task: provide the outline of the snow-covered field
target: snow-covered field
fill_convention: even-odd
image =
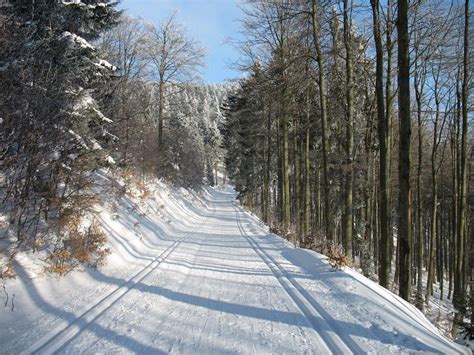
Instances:
[[[74,272],[61,279],[41,275],[31,256],[20,256],[16,265],[17,279],[4,281],[5,289],[0,291],[0,354],[35,353],[130,353],[183,353],[192,354],[237,353],[271,354],[282,353],[375,353],[470,353],[465,349],[442,337],[437,329],[413,306],[352,270],[333,271],[323,256],[311,251],[295,248],[283,239],[268,232],[268,228],[242,209],[235,200],[235,193],[229,185],[221,190],[209,188],[200,194],[174,190],[158,182],[155,189],[149,197],[138,203],[124,196],[115,207],[106,204],[99,215],[113,251],[106,266],[97,271]]]

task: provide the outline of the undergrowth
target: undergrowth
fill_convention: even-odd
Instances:
[[[94,219],[87,228],[82,226],[81,215],[69,215],[66,220],[60,233],[61,235],[60,241],[46,259],[48,265],[46,269],[49,272],[58,274],[62,276],[71,271],[80,265],[95,268],[104,264],[106,258],[110,253],[110,249],[106,247],[107,237],[101,228],[98,222]]]

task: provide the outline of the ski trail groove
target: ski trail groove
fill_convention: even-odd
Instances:
[[[185,236],[175,241],[148,264],[129,279],[112,291],[108,293],[92,306],[80,311],[78,316],[73,320],[63,320],[50,332],[41,338],[28,348],[19,354],[36,354],[43,353],[47,354],[56,353],[67,346],[70,342],[86,329],[91,323],[95,321],[117,302],[121,299],[140,282],[154,271],[179,247],[181,243],[190,238],[196,230],[198,230],[206,225],[214,212],[211,212],[202,223],[198,225],[195,229],[186,233]],[[215,206],[213,205],[211,210],[215,211]]]
[[[349,336],[342,331],[330,316],[313,298],[302,286],[293,279],[279,263],[260,247],[245,231],[240,216],[241,210],[235,203],[237,224],[241,234],[250,246],[263,261],[277,280],[281,286],[308,321],[309,325],[313,328],[331,353],[342,353],[365,354],[366,352]]]

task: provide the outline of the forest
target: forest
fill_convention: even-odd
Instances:
[[[423,309],[433,295],[433,284],[438,283],[441,290],[440,298],[452,299],[457,310],[453,330],[454,334],[470,306],[469,286],[472,282],[473,253],[474,159],[472,124],[473,120],[472,69],[472,41],[469,2],[434,1],[311,1],[251,1],[244,8],[242,23],[245,40],[239,44],[247,60],[243,65],[249,73],[225,105],[226,119],[224,126],[227,171],[235,183],[242,200],[279,234],[299,245],[334,255],[341,263],[358,264],[366,276],[374,275],[380,284]],[[449,283],[447,295],[443,293],[443,283]]]
[[[241,204],[258,216],[272,231],[298,246],[325,254],[341,267],[353,267],[424,311],[434,297],[452,302],[454,309],[450,331],[455,339],[461,330],[474,330],[474,174],[472,9],[468,0],[249,0],[241,3],[241,32],[233,42],[242,56],[235,62],[243,77],[219,84],[203,83],[201,75],[207,51],[172,14],[156,25],[121,11],[118,2],[103,0],[0,0],[0,278],[10,277],[16,255],[24,250],[46,252],[49,270],[63,275],[79,265],[100,266],[108,255],[105,234],[94,221],[84,229],[80,218],[93,213],[103,170],[127,180],[135,178],[143,185],[156,178],[178,187],[194,189],[227,181],[235,186]],[[121,187],[112,192],[121,195],[127,189]]]
[[[80,1],[2,1],[0,9],[0,53],[1,181],[1,210],[8,220],[8,232],[4,236],[7,260],[12,260],[17,251],[24,249],[46,249],[53,268],[62,272],[82,263],[96,265],[106,257],[105,238],[92,225],[86,233],[78,230],[78,218],[90,212],[97,198],[94,188],[98,183],[96,172],[104,168],[113,168],[125,176],[134,175],[144,181],[149,177],[161,177],[176,185],[195,188],[207,181],[213,183],[223,151],[218,125],[222,118],[220,103],[233,84],[206,84],[198,82],[199,70],[204,64],[205,49],[187,34],[183,26],[171,15],[158,27],[118,11],[116,2]],[[68,244],[76,245],[75,249],[65,248]]]

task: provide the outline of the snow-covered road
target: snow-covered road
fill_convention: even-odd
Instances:
[[[228,188],[222,191],[210,189],[201,203],[193,203],[183,199],[171,198],[148,205],[147,214],[124,213],[117,221],[111,221],[104,212],[104,224],[111,235],[116,253],[129,260],[129,264],[112,259],[112,265],[102,270],[70,275],[64,280],[28,280],[27,273],[19,271],[19,279],[7,286],[10,293],[16,293],[17,301],[14,313],[6,307],[0,310],[0,353],[92,353],[169,353],[204,354],[223,353],[286,354],[367,353],[468,353],[463,348],[443,338],[417,309],[352,270],[332,271],[322,255],[294,247],[283,239],[268,233],[268,229],[237,204],[234,191]],[[139,221],[141,230],[133,243],[127,233],[136,228]]]

